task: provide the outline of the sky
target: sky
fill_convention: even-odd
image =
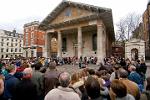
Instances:
[[[40,21],[40,22],[63,0],[0,0],[0,29],[8,30],[11,31],[14,29],[16,29],[18,33],[23,33],[23,25],[30,22],[35,21]],[[148,0],[70,0],[68,1],[80,2],[84,3],[101,7],[111,8],[113,13],[113,17],[114,27],[120,19],[126,16],[127,16],[127,14],[134,12],[142,15],[143,13],[146,9],[146,7]]]

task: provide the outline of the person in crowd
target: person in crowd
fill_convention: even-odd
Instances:
[[[3,96],[4,100],[8,100],[11,99],[9,100],[13,99],[13,95],[15,88],[19,82],[19,78],[18,80],[14,75],[16,72],[16,68],[14,64],[11,64],[7,66],[6,69],[8,72],[9,73],[5,76],[4,85],[4,91]]]
[[[120,64],[124,69],[126,65],[125,59],[123,58],[122,58],[120,60]]]
[[[104,96],[103,98],[100,93],[100,88],[101,88],[99,83],[97,79],[91,76],[89,76],[85,82],[85,86],[87,93],[89,97],[89,100],[104,100]]]
[[[48,95],[46,95],[44,100],[81,100],[78,94],[71,88],[69,88],[70,80],[71,82],[71,77],[69,73],[65,72],[64,72],[60,74],[59,78],[60,86],[58,86],[58,88],[53,89],[46,94]]]
[[[144,59],[141,59],[140,63],[139,61],[139,66],[137,71],[141,76],[143,79],[144,80],[145,80],[145,76],[147,68],[146,64],[145,63]]]
[[[127,88],[125,84],[119,80],[117,79],[113,79],[115,80],[112,80],[110,87],[110,94],[111,100],[135,100],[135,98],[131,95],[127,93]]]
[[[82,56],[80,56],[79,61],[79,68],[82,68],[83,59]]]
[[[141,92],[144,88],[143,83],[143,79],[142,78],[136,71],[136,67],[134,65],[130,65],[128,69],[130,72],[129,77],[128,75],[128,79],[138,84],[138,86]]]
[[[111,81],[115,79],[118,79],[118,73],[120,66],[121,65],[116,64],[115,66],[114,64],[113,71],[115,71],[111,74],[110,78],[110,82]]]
[[[38,98],[37,94],[36,85],[31,81],[32,75],[32,69],[30,68],[25,68],[23,72],[23,78],[22,79],[18,84],[15,89],[14,96],[14,100],[37,100],[37,96]]]
[[[2,95],[4,91],[4,77],[1,73],[0,71],[0,100],[2,100]]]
[[[106,97],[108,97],[109,93],[109,91],[107,87],[104,85],[106,85],[106,81],[100,76],[103,76],[101,75],[106,73],[102,73],[101,74],[102,69],[99,73],[99,71],[97,72],[96,73],[97,78],[95,79],[97,79],[99,83],[101,88],[100,87],[100,92],[101,96]]]
[[[126,67],[123,69],[128,70],[129,65],[131,65],[131,62],[129,58],[128,57],[125,61],[126,63]]]
[[[142,92],[140,100],[150,100],[150,78],[149,76],[146,80],[146,90]]]
[[[96,74],[96,75],[104,80],[104,85],[102,86],[109,88],[110,87],[110,83],[111,83],[109,79],[110,79],[110,75],[107,70],[99,70],[101,71],[97,71]]]
[[[146,73],[147,67],[145,62],[144,59],[141,59],[140,64],[141,73],[145,75]]]
[[[93,69],[88,69],[89,76],[90,75],[95,75],[95,70]]]
[[[36,70],[33,70],[32,75],[31,81],[36,85],[37,92],[38,98],[38,100],[43,100],[44,98],[44,91],[43,93],[44,89],[44,74],[39,71],[42,66],[42,65],[39,61],[36,65],[35,63],[35,68],[34,69]]]
[[[58,78],[59,74],[61,74],[57,71],[56,67],[56,63],[54,62],[50,62],[48,66],[48,68],[46,72],[45,71],[44,80],[44,90],[45,88],[44,92],[45,90],[45,95],[51,90],[56,87],[57,87],[59,83]]]
[[[82,94],[80,90],[79,91],[79,87],[80,87],[84,85],[84,80],[79,79],[79,73],[75,73],[77,72],[73,73],[73,75],[71,77],[71,81],[70,88],[71,86],[74,90],[75,88],[75,91],[79,94],[80,98],[82,98]]]
[[[89,69],[88,68],[84,68],[80,73],[79,71],[79,83],[76,83],[79,84],[80,82],[80,84],[84,83],[89,75],[88,71]],[[87,100],[88,98],[88,96],[84,85],[80,85],[79,90],[81,91],[82,95],[81,100]]]
[[[119,68],[119,74],[118,72],[119,80],[124,83],[127,88],[127,93],[128,93],[134,96],[136,100],[139,100],[140,98],[140,92],[137,84],[134,82],[128,79],[128,73],[125,69],[121,68],[120,70]]]

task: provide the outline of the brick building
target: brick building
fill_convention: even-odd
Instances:
[[[24,25],[24,37],[23,42],[24,40],[23,46],[24,44],[23,50],[24,48],[24,57],[42,57],[43,55],[43,50],[45,42],[45,38],[44,35],[45,37],[45,32],[40,30],[38,30],[39,22],[40,21],[33,21],[35,22],[28,23]]]

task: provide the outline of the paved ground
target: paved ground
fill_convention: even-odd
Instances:
[[[71,74],[75,72],[78,72],[82,70],[82,69],[79,68],[78,65],[72,66],[74,65],[65,65],[61,66],[57,66],[58,71],[66,71],[70,73]],[[97,65],[90,64],[89,63],[88,68],[96,69],[95,70],[99,68]]]
[[[58,71],[66,71],[70,73],[71,74],[75,72],[78,72],[82,70],[83,69],[79,69],[78,65],[72,66],[74,65],[65,65],[61,66],[57,66]],[[147,61],[146,64],[148,66],[146,74],[146,77],[150,76],[150,61]],[[99,67],[96,65],[89,64],[88,67],[89,68],[91,68],[97,70]]]

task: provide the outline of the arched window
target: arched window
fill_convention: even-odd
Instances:
[[[4,58],[4,55],[2,55],[1,58]]]

